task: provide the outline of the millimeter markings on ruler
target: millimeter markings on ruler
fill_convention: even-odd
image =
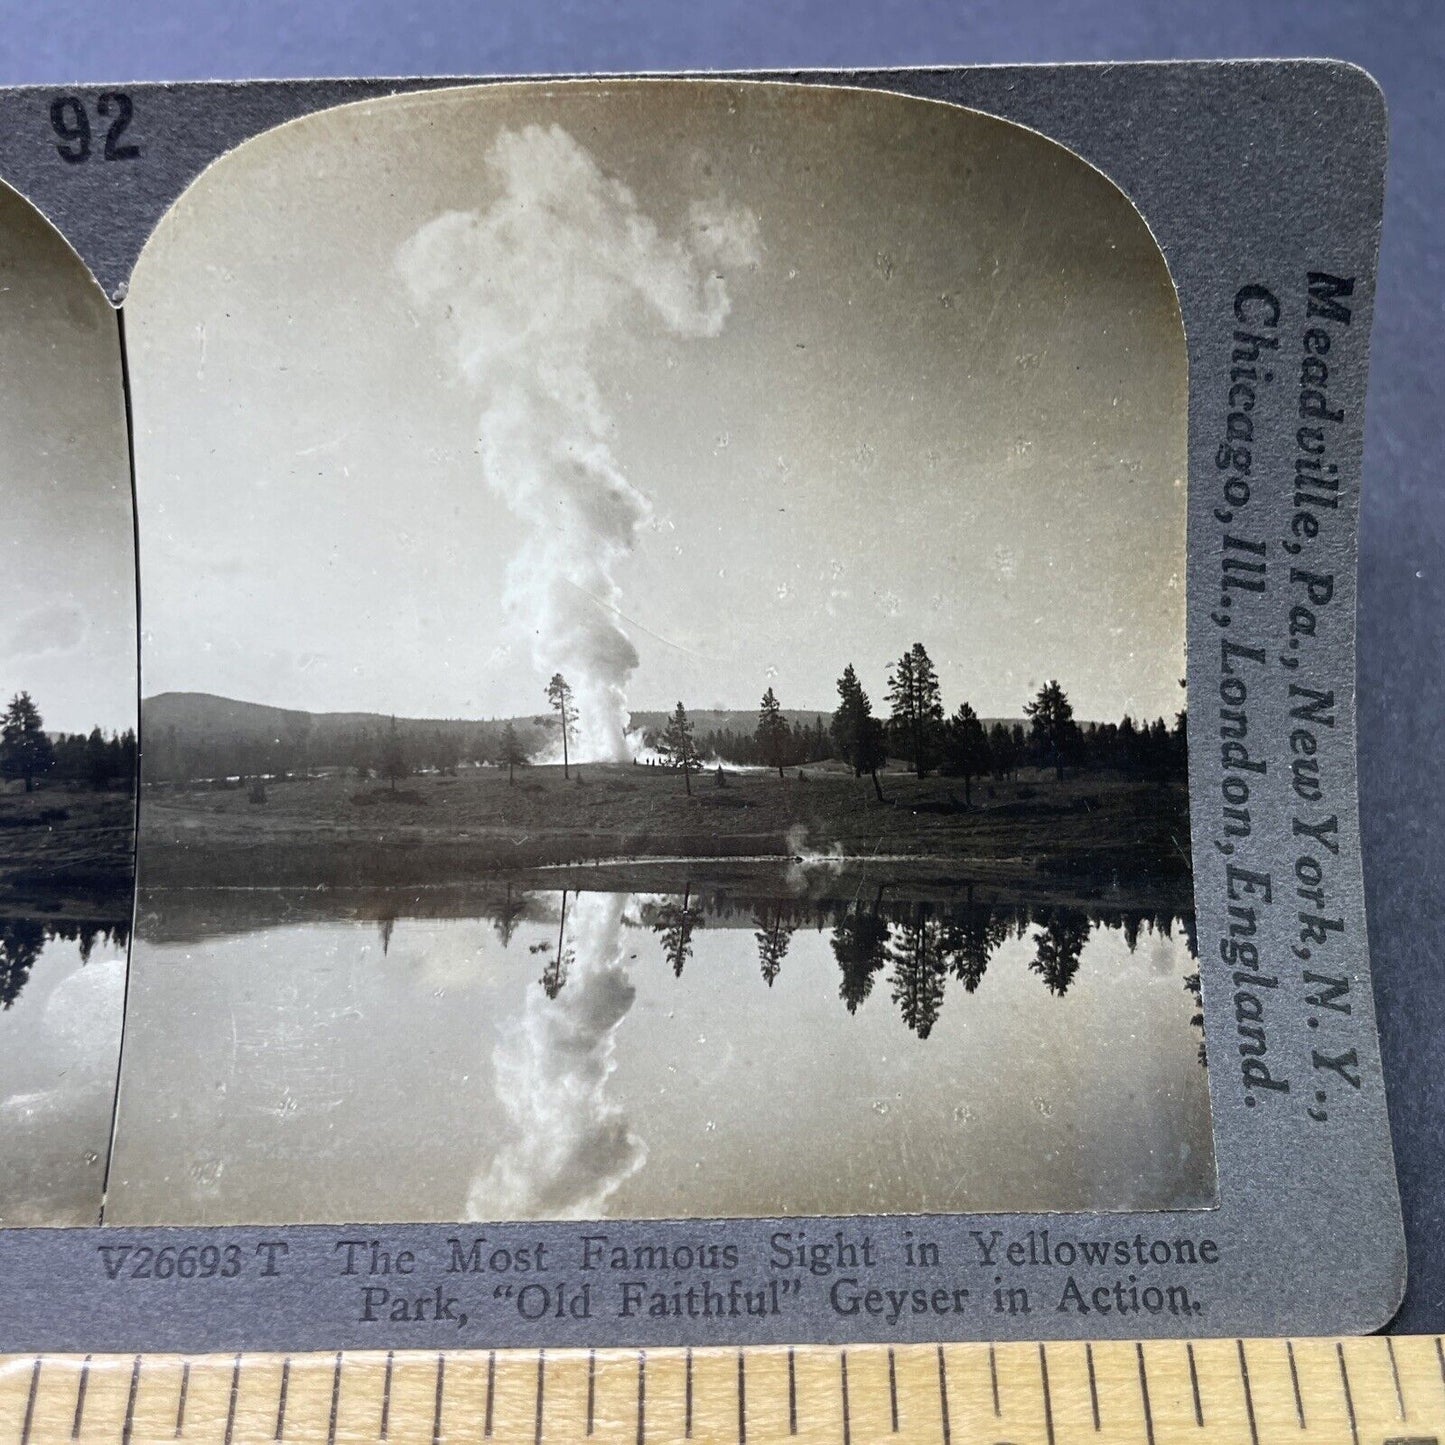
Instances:
[[[866,1445],[891,1440],[965,1445],[1440,1445],[1445,1438],[1445,1350],[1437,1337],[1345,1338],[791,1347],[343,1352],[303,1354],[0,1356],[0,1445],[147,1445],[188,1441],[214,1445],[348,1445],[365,1440],[404,1445],[683,1441],[760,1445],[789,1441]]]

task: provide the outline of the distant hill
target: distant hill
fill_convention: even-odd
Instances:
[[[158,782],[286,773],[321,768],[379,768],[394,723],[390,714],[359,712],[310,713],[198,692],[167,692],[143,699],[141,710],[144,770],[147,780]],[[555,723],[545,709],[524,716],[482,720],[398,716],[394,721],[409,766],[447,769],[461,762],[494,760],[500,752],[502,730],[511,722],[524,752],[534,756],[556,746]],[[697,738],[731,730],[738,738],[750,738],[758,721],[754,709],[704,709],[690,714]],[[788,723],[811,732],[821,720],[826,730],[831,714],[802,710],[784,710]],[[668,713],[642,709],[632,714],[633,728],[644,733],[662,730]]]
[[[391,714],[363,712],[308,712],[249,702],[206,693],[168,692],[142,699],[142,727],[153,736],[174,727],[179,734],[194,736],[225,736],[259,742],[284,740],[298,729],[308,728],[317,741],[333,734],[353,735],[360,728],[390,728]],[[465,731],[490,724],[474,719],[438,719],[397,716],[398,727]]]
[[[688,709],[688,716],[697,734],[730,730],[736,733],[752,733],[758,725],[758,708],[745,709]],[[791,726],[801,724],[811,728],[815,726],[817,719],[821,718],[826,729],[830,724],[832,713],[782,708],[782,716]],[[637,710],[631,712],[632,727],[644,730],[662,728],[670,715],[670,709],[665,711]]]
[[[310,712],[250,702],[202,692],[164,692],[142,700],[142,721],[150,743],[174,728],[178,736],[228,738],[256,743],[279,742],[306,730],[317,743],[334,736],[354,737],[359,730],[390,728],[391,714],[372,712]],[[533,726],[548,714],[544,706],[533,713],[493,719],[396,717],[399,729],[471,736],[479,729],[499,729],[509,720],[519,727]],[[758,720],[757,708],[689,710],[696,733],[716,731],[753,732]],[[831,711],[783,708],[782,715],[789,724],[814,727],[820,717],[826,729],[831,721]],[[669,715],[666,710],[639,709],[631,713],[633,727],[643,730],[661,728]],[[1010,726],[1027,723],[1023,718],[983,718],[986,728],[1000,720]]]
[[[390,714],[359,712],[309,713],[202,693],[168,692],[141,701],[143,770],[148,781],[174,781],[242,775],[283,773],[299,769],[378,766],[394,722]],[[463,761],[495,757],[506,721],[396,717],[395,724],[408,765],[447,769]],[[513,720],[523,749],[534,752],[546,741],[547,728],[536,721],[540,714]]]
[[[290,730],[310,724],[314,737],[321,738],[334,731],[352,734],[357,728],[390,726],[391,714],[362,712],[312,712],[282,708],[198,692],[165,692],[142,700],[142,716],[145,728],[152,732],[174,727],[179,732],[193,735],[222,734],[258,740],[284,739]],[[757,708],[688,710],[696,732],[719,730],[750,732],[757,726]],[[548,715],[544,706],[534,713],[494,719],[451,719],[397,716],[398,727],[408,728],[472,730],[479,726],[498,727],[510,720],[519,726]],[[832,712],[783,708],[782,716],[791,724],[814,726],[819,718],[828,726]],[[631,712],[633,727],[644,730],[663,726],[670,712],[642,709]]]

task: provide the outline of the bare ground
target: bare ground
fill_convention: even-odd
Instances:
[[[128,918],[133,875],[134,800],[130,792],[42,786],[28,794],[17,787],[0,790],[0,911],[9,916],[36,914],[89,918],[99,904],[109,913],[120,907]]]

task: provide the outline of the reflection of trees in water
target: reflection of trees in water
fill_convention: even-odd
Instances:
[[[13,919],[0,924],[0,1006],[8,1010],[18,998],[45,943],[45,926],[41,922],[27,919]]]
[[[527,906],[527,894],[523,892],[514,893],[512,883],[508,882],[505,887],[505,897],[499,902],[492,922],[498,937],[504,949],[509,946],[517,925],[525,917]]]
[[[1084,911],[1057,907],[1038,917],[1017,909],[995,909],[973,903],[947,909],[928,903],[914,903],[895,910],[885,954],[892,964],[892,997],[908,1027],[922,1040],[929,1036],[941,1012],[948,978],[952,976],[971,994],[977,990],[995,953],[1011,935],[1024,936],[1031,926],[1038,926],[1035,957],[1029,965],[1056,997],[1065,995],[1074,977],[1093,925]]]
[[[1083,949],[1091,932],[1091,925],[1086,915],[1073,910],[1057,909],[1049,911],[1046,921],[1042,922],[1037,939],[1037,952],[1029,967],[1041,977],[1052,994],[1061,997],[1066,993],[1078,969]]]
[[[783,910],[773,904],[766,903],[759,906],[754,913],[755,934],[762,977],[769,987],[773,985],[789,948],[796,925],[789,924]]]
[[[829,902],[795,898],[747,900],[719,892],[701,898],[647,904],[642,921],[662,938],[664,953],[677,974],[691,951],[690,928],[700,925],[699,911],[729,921],[751,911],[762,976],[771,987],[798,927],[831,928],[831,948],[840,970],[839,998],[852,1014],[871,996],[876,977],[887,969],[892,1000],[912,1033],[925,1040],[938,1022],[950,978],[971,995],[980,987],[991,961],[1010,938],[1030,941],[1035,953],[1028,966],[1054,997],[1064,997],[1075,979],[1087,943],[1095,927],[1119,930],[1132,954],[1146,934],[1170,938],[1179,927],[1194,955],[1194,920],[1191,915],[978,901],[971,886],[962,902],[886,901],[884,884],[871,901]],[[1191,1024],[1202,1031],[1202,1013],[1196,1012]],[[1197,978],[1184,984],[1198,997]]]
[[[686,891],[679,900],[671,899],[661,904],[652,905],[646,912],[644,920],[655,934],[660,937],[664,954],[677,977],[681,976],[686,963],[692,954],[692,933],[695,928],[703,926],[703,919],[691,906],[690,891]]]
[[[768,897],[723,886],[686,890],[679,895],[641,897],[635,924],[653,933],[672,972],[679,978],[693,955],[693,931],[714,919],[721,926],[751,925],[762,979],[771,987],[778,978],[796,932],[805,927],[827,932],[839,971],[838,996],[851,1015],[871,997],[877,978],[886,973],[891,997],[910,1030],[925,1040],[937,1024],[951,983],[971,996],[983,984],[988,968],[1008,940],[1026,941],[1034,953],[1027,966],[1053,997],[1064,997],[1074,983],[1088,940],[1096,928],[1118,932],[1132,954],[1146,936],[1170,938],[1180,931],[1192,957],[1197,957],[1195,920],[1191,912],[1036,904],[981,898],[972,884],[948,901],[904,901],[888,895],[894,885],[883,883],[872,898],[832,899],[791,895]],[[456,904],[458,915],[490,920],[501,943],[508,947],[520,922],[541,922],[559,893],[508,884],[482,901],[470,894]],[[549,998],[557,999],[567,987],[569,975],[588,962],[569,933],[569,916],[590,892],[563,891],[555,941],[535,942],[528,951],[545,960],[539,982]],[[1202,1007],[1197,972],[1183,981],[1196,1005],[1189,1024],[1200,1033],[1200,1063],[1204,1063]],[[395,913],[378,908],[373,914],[387,933]]]
[[[547,960],[539,981],[548,998],[555,999],[564,987],[572,965],[575,961],[575,949],[568,944],[566,932],[568,895],[565,889],[562,894],[559,916],[557,944],[554,951],[551,944],[546,942],[532,946],[529,952],[545,956]]]
[[[1201,975],[1197,969],[1183,980],[1185,989],[1191,996],[1195,1009],[1190,1019],[1190,1026],[1199,1034],[1198,1049],[1198,1058],[1201,1066],[1207,1066],[1206,1042],[1205,1041]]]
[[[943,947],[950,960],[953,975],[970,994],[976,991],[986,971],[989,959],[1009,936],[1012,929],[1010,921],[988,906],[979,906],[974,900],[974,891],[970,886],[967,901],[963,909],[949,913],[944,926]]]
[[[885,966],[890,932],[888,917],[881,911],[880,899],[876,899],[870,904],[857,903],[849,907],[832,929],[832,949],[841,971],[839,994],[850,1014],[855,1013],[871,992],[875,975]]]
[[[894,967],[891,975],[892,997],[908,1027],[922,1040],[928,1037],[938,1017],[943,1003],[947,966],[941,947],[942,935],[941,920],[931,916],[932,910],[927,904],[916,904],[909,907],[888,948],[888,956]]]
[[[82,964],[88,962],[97,943],[102,942],[122,950],[128,945],[130,919],[103,921],[38,920],[26,918],[0,918],[0,1009],[9,1010],[17,1000],[47,943],[57,940],[77,943]]]

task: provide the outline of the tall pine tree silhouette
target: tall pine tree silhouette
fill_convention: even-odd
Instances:
[[[889,677],[888,701],[891,709],[890,726],[898,747],[913,764],[915,775],[921,778],[933,767],[944,718],[940,689],[935,668],[922,643],[916,643],[899,660]]]
[[[790,733],[771,685],[762,698],[755,736],[760,756],[769,766],[776,767],[779,779],[783,779]]]

